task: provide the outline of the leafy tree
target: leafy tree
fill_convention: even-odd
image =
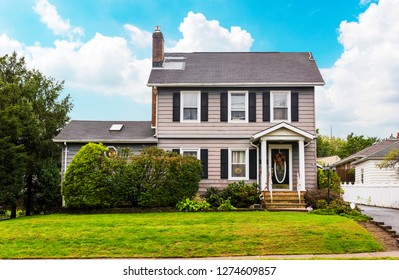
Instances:
[[[365,138],[363,135],[359,136],[357,136],[352,133],[347,136],[345,144],[338,155],[342,158],[348,157],[349,156],[370,146],[379,140],[377,137],[369,137]]]
[[[61,99],[60,94],[63,89],[63,82],[55,81],[52,77],[47,77],[37,70],[27,69],[24,58],[18,58],[15,52],[11,55],[6,55],[0,58],[0,138],[17,147],[20,154],[19,158],[24,158],[23,162],[19,160],[19,164],[23,170],[23,183],[18,191],[14,188],[16,193],[26,195],[26,214],[30,215],[35,196],[43,196],[40,192],[42,188],[35,188],[35,184],[44,185],[39,180],[44,177],[39,175],[46,167],[49,161],[59,162],[59,147],[51,141],[69,119],[68,114],[72,108],[69,95]],[[1,185],[3,189],[11,188],[10,185]],[[59,186],[53,186],[49,189],[56,191]],[[11,195],[6,190],[3,195]],[[46,184],[55,183],[47,180]],[[11,172],[8,176],[15,176]],[[5,201],[8,197],[3,197]]]
[[[395,167],[399,162],[399,149],[393,149],[385,156],[383,161],[376,165],[380,168],[386,168]],[[395,170],[397,171],[399,177],[399,169]]]
[[[347,157],[371,145],[379,140],[377,137],[366,137],[362,135],[358,136],[351,133],[346,138],[332,137],[322,135],[318,135],[317,142],[317,157],[325,157],[337,155],[341,158]]]

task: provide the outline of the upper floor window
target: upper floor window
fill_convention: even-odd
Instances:
[[[231,91],[233,92],[229,92],[229,103],[228,118],[229,122],[247,122],[248,120],[248,92],[242,91]]]
[[[200,92],[198,91],[182,91],[181,94],[181,119],[182,121],[193,122],[199,122],[200,120]]]
[[[291,112],[290,108],[291,108],[290,92],[288,91],[274,91],[276,92],[271,92],[271,103],[272,107],[271,114],[271,121],[286,121],[290,122],[291,120]]]

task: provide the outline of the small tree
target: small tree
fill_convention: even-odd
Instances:
[[[394,168],[399,161],[399,149],[392,149],[389,153],[385,155],[384,159],[381,163],[377,164],[377,167],[382,168]],[[399,177],[399,169],[395,170],[397,171]]]

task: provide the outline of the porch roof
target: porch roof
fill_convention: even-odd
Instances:
[[[285,122],[281,122],[273,126],[261,131],[256,133],[251,136],[251,142],[253,143],[259,141],[263,137],[267,137],[274,140],[299,140],[302,138],[306,143],[312,140],[316,137],[310,133],[296,127],[290,124]]]

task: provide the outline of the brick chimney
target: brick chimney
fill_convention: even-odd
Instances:
[[[160,30],[160,26],[156,26],[155,31],[153,34],[152,56],[152,66],[155,67],[162,67],[162,66],[164,59],[164,38],[162,33]]]

